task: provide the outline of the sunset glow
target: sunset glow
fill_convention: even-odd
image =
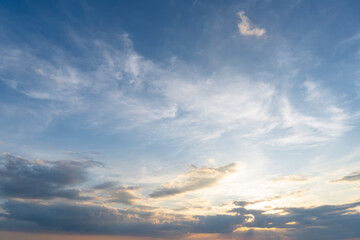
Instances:
[[[0,240],[49,240],[182,239],[209,240],[215,239],[266,240],[360,240],[360,1],[263,0],[228,1],[214,0],[82,0],[76,1],[0,0]]]

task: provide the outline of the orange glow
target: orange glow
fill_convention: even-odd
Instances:
[[[127,236],[117,236],[95,235],[86,235],[64,234],[58,233],[60,234],[38,233],[13,232],[0,231],[0,239],[9,240],[62,240],[66,239],[67,240],[166,240],[163,238],[139,237]]]
[[[242,232],[251,230],[264,231],[271,231],[284,232],[288,230],[288,229],[279,228],[273,227],[267,228],[251,227],[240,227],[236,229],[235,228],[234,232]]]

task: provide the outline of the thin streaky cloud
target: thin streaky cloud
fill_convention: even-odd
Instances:
[[[351,173],[350,174],[343,177],[339,179],[333,181],[331,181],[336,183],[339,182],[360,182],[360,171],[355,171]]]
[[[184,179],[182,180],[164,184],[159,188],[154,190],[149,196],[153,198],[157,198],[166,197],[177,195],[197,190],[215,185],[219,180],[223,178],[227,175],[232,173],[236,170],[237,164],[233,163],[231,164],[216,168],[199,168],[195,167],[190,171],[182,177]]]

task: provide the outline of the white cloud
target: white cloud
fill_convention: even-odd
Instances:
[[[243,11],[239,12],[238,13],[238,14],[242,21],[241,23],[238,23],[238,27],[240,32],[242,35],[251,36],[255,36],[259,37],[265,35],[266,31],[264,28],[260,28],[255,26],[252,24],[247,16],[245,16],[245,12]]]
[[[256,81],[252,82],[243,77],[237,76],[233,76],[233,78],[213,79],[195,81],[189,81],[182,79],[163,82],[163,93],[167,99],[178,106],[178,111],[181,118],[176,119],[175,124],[185,125],[188,133],[192,129],[199,134],[199,138],[204,139],[218,138],[224,133],[236,129],[242,129],[242,135],[254,134],[262,129],[267,128],[271,123],[270,108],[276,92],[274,88],[269,84]]]
[[[266,82],[243,76],[237,72],[210,76],[198,73],[184,63],[172,63],[170,68],[165,68],[145,58],[134,51],[130,39],[125,35],[120,38],[124,47],[116,48],[102,41],[83,40],[85,45],[89,45],[88,59],[95,59],[90,71],[78,67],[66,58],[66,54],[56,54],[63,57],[57,59],[55,64],[33,56],[24,50],[1,50],[2,55],[6,56],[0,65],[14,74],[10,79],[1,79],[16,90],[32,98],[42,100],[44,104],[41,109],[37,107],[30,110],[37,116],[45,115],[44,119],[55,119],[58,115],[80,114],[89,127],[99,127],[106,131],[113,133],[120,130],[141,127],[155,133],[157,138],[181,138],[193,141],[201,141],[219,138],[226,134],[233,134],[240,138],[254,139],[258,142],[264,142],[277,146],[300,145],[314,145],[329,141],[340,136],[349,129],[348,123],[349,115],[336,104],[337,100],[331,93],[314,81],[306,81],[301,85],[305,88],[305,100],[301,108],[294,106],[292,96],[285,96],[281,89],[270,81]],[[44,74],[40,77],[34,73],[33,65],[40,66]],[[23,66],[19,70],[16,66]]]
[[[341,109],[335,106],[330,105],[326,106],[320,105],[323,107],[323,111],[316,114],[322,114],[319,116],[305,115],[301,113],[293,106],[291,104],[287,98],[282,98],[280,102],[281,124],[280,128],[287,129],[287,135],[271,140],[271,144],[280,146],[293,145],[306,145],[310,146],[329,141],[341,136],[345,132],[350,129],[350,127],[347,122],[349,120],[349,116]],[[311,105],[317,102],[311,102],[306,106],[311,109],[315,109]]]

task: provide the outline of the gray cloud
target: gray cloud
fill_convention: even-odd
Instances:
[[[154,213],[145,211],[133,210],[123,210],[94,205],[66,204],[59,203],[55,204],[49,204],[45,205],[32,202],[8,201],[3,204],[3,209],[7,212],[0,215],[7,220],[0,220],[0,229],[4,230],[8,230],[9,222],[11,221],[12,230],[23,230],[24,227],[28,230],[31,225],[36,226],[37,230],[52,231],[61,231],[66,232],[122,235],[162,236],[160,235],[172,236],[182,233],[181,229],[186,227],[186,223],[179,223],[182,219],[180,215],[175,217],[179,218],[179,222],[168,223],[162,222],[153,223]]]
[[[360,171],[355,171],[348,175],[343,177],[340,179],[333,181],[334,182],[353,182],[360,181]]]
[[[262,234],[259,228],[283,235],[277,239],[316,240],[337,240],[349,238],[356,238],[360,236],[360,214],[352,209],[360,205],[360,202],[340,205],[326,205],[308,208],[284,208],[278,209],[287,213],[286,215],[276,214],[265,214],[265,210],[253,210],[238,206],[230,211],[233,215],[193,216],[195,220],[190,220],[182,215],[160,215],[156,211],[131,208],[126,210],[94,205],[75,205],[58,203],[45,205],[32,202],[8,201],[3,204],[4,213],[0,215],[0,229],[7,229],[11,224],[12,230],[35,229],[40,230],[74,232],[101,234],[122,235],[159,236],[173,237],[175,239],[183,239],[188,233],[216,233],[224,236],[234,234],[239,236],[258,236]],[[240,232],[233,232],[240,227],[247,227],[250,231]],[[250,217],[254,221],[247,221]],[[287,231],[279,231],[281,229]]]
[[[184,178],[180,181],[168,183],[163,185],[157,189],[149,195],[150,197],[157,198],[171,196],[196,190],[211,186],[217,183],[221,179],[227,175],[235,171],[236,165],[237,164],[233,163],[228,165],[216,168],[198,168],[194,167],[194,168],[182,177]]]
[[[308,208],[282,208],[277,210],[288,213],[286,215],[278,214],[265,214],[266,210],[251,210],[241,207],[250,203],[244,201],[235,202],[240,206],[229,211],[237,215],[228,215],[200,216],[197,224],[193,225],[192,232],[211,233],[221,233],[225,235],[237,235],[237,237],[259,235],[264,234],[260,229],[271,231],[276,234],[282,234],[283,236],[276,239],[317,240],[337,240],[351,238],[356,238],[360,236],[360,214],[352,208],[359,206],[360,202],[340,205],[326,205]],[[244,232],[233,232],[240,227],[246,227]],[[251,218],[254,221],[246,221]],[[281,229],[287,231],[280,231]]]
[[[263,214],[266,212],[262,210],[248,210],[242,207],[236,208],[230,211],[236,213],[241,216],[251,215],[255,218],[253,222],[244,222],[239,225],[241,226],[263,228],[275,228],[288,229],[287,233],[290,239],[303,239],[316,240],[320,239],[337,240],[347,238],[360,237],[360,229],[357,227],[360,223],[360,214],[352,208],[359,206],[360,202],[355,202],[355,203],[339,205],[326,205],[308,208],[287,208],[277,209],[287,213],[286,215],[276,214]],[[239,205],[244,205],[241,201]]]
[[[94,166],[98,166],[103,167],[103,164],[92,159],[81,156],[81,160],[43,161],[45,160],[29,160],[22,157],[16,157],[7,153],[0,155],[0,197],[7,198],[38,199],[45,199],[62,198],[78,200],[82,200],[99,199],[103,202],[110,203],[120,203],[130,205],[134,204],[140,197],[133,191],[140,190],[140,187],[126,186],[122,186],[115,182],[107,182],[96,185],[91,189],[81,190],[75,186],[87,182],[88,178],[88,173],[87,169]],[[100,196],[97,198],[95,197],[100,191]]]
[[[87,179],[87,170],[89,167],[102,165],[100,163],[92,160],[74,161],[71,160],[67,161],[57,161],[29,160],[22,157],[16,157],[8,153],[3,153],[0,157],[0,196],[7,198],[41,199],[63,198],[74,199],[83,199],[85,198],[80,196],[81,192],[80,190],[73,188],[78,184],[84,183]]]
[[[265,202],[269,202],[280,199],[293,196],[298,196],[303,194],[309,190],[297,190],[299,191],[294,191],[281,194],[275,195],[269,198],[252,201],[236,201],[233,203],[237,206],[241,207],[245,207],[249,205],[254,204]]]
[[[140,199],[140,195],[139,197],[134,191],[141,190],[141,188],[140,187],[130,186],[124,186],[120,185],[116,182],[112,181],[108,181],[94,186],[93,189],[99,191],[101,191],[103,198],[107,203],[120,203],[130,205],[134,205],[135,201]]]

